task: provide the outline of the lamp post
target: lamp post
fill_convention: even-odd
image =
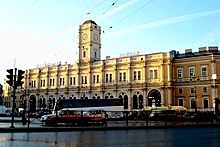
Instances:
[[[197,115],[197,89],[196,85],[199,80],[200,80],[199,77],[195,77],[194,75],[193,79],[194,80],[190,79],[190,82],[195,82],[194,89],[194,98],[195,96],[194,105],[195,112]]]
[[[195,105],[194,103],[195,107],[194,105],[195,109],[195,113],[197,114],[197,98],[196,89],[196,85],[194,86],[195,92]]]
[[[23,93],[22,98],[22,109],[23,107],[22,116],[22,123],[25,124],[26,124],[26,120],[27,122],[26,118],[25,114],[26,116],[26,104],[27,106],[26,97],[26,89],[20,91],[24,92]]]

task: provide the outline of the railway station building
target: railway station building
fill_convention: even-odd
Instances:
[[[25,100],[29,109],[46,108],[52,109],[57,99],[108,99],[119,98],[123,99],[124,110],[132,110],[141,109],[149,107],[170,106],[183,106],[192,110],[196,105],[199,109],[210,109],[214,108],[215,99],[220,97],[220,52],[217,46],[205,47],[200,47],[197,52],[192,52],[192,49],[186,49],[184,53],[180,53],[176,50],[172,50],[167,52],[162,52],[142,54],[129,54],[122,57],[101,59],[101,27],[96,24],[93,20],[86,20],[79,28],[78,61],[73,64],[56,64],[25,70],[23,88],[18,88],[16,94],[16,107],[20,107]],[[4,103],[9,107],[12,105],[11,90],[5,82]]]

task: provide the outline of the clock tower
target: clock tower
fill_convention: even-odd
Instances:
[[[101,59],[101,48],[100,39],[101,31],[101,27],[97,25],[94,21],[90,20],[86,20],[81,26],[80,24],[79,33],[79,64],[84,64],[91,63],[95,61],[97,61]]]

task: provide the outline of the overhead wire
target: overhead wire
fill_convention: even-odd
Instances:
[[[31,9],[35,6],[38,1],[39,0],[36,0],[26,11],[24,14],[16,23],[17,24],[26,16]]]
[[[77,21],[83,17],[84,16],[90,15],[93,14],[92,12],[87,10],[88,11],[81,13],[83,14],[78,17],[79,18],[73,19],[75,20],[70,23]],[[93,7],[90,9],[88,10],[93,10],[98,8],[96,7],[98,7],[106,1],[107,0],[105,0],[101,1],[101,2],[97,4]]]
[[[108,11],[115,5],[118,0],[116,0],[111,4],[112,5],[108,7],[103,13],[104,14]]]
[[[75,19],[73,19],[75,20],[70,23],[72,24],[74,22],[79,21],[77,20],[84,18],[82,17],[87,16],[93,14],[93,12],[89,10],[97,10],[97,8],[103,4],[106,0],[102,0],[102,1],[98,3],[93,7],[82,13],[82,15],[81,15]],[[76,38],[77,39],[79,36],[76,37]],[[68,27],[70,25],[69,23]],[[74,38],[73,41],[75,40]],[[118,0],[116,0],[116,1],[117,1]]]
[[[150,1],[146,1],[146,3],[145,3],[140,7],[139,7],[127,15],[121,19],[116,23],[115,24],[110,26],[108,29],[108,30],[113,28],[115,26],[119,24],[125,20],[129,17],[142,9],[147,5],[149,4],[154,0],[148,0]]]

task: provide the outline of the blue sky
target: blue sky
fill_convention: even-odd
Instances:
[[[37,67],[40,64],[61,62],[62,64],[66,63],[74,64],[77,59],[78,29],[83,22],[89,19],[94,20],[102,29],[101,39],[102,49],[102,59],[109,55],[112,58],[118,58],[123,53],[140,51],[141,54],[146,54],[160,52],[168,52],[172,50],[176,50],[184,53],[185,49],[193,48],[193,51],[197,51],[199,47],[219,46],[220,42],[220,4],[219,0],[131,0],[83,0],[79,1],[73,0],[5,0],[0,0],[0,45],[1,51],[0,64],[0,83],[2,84],[8,69],[16,67],[23,70]]]

